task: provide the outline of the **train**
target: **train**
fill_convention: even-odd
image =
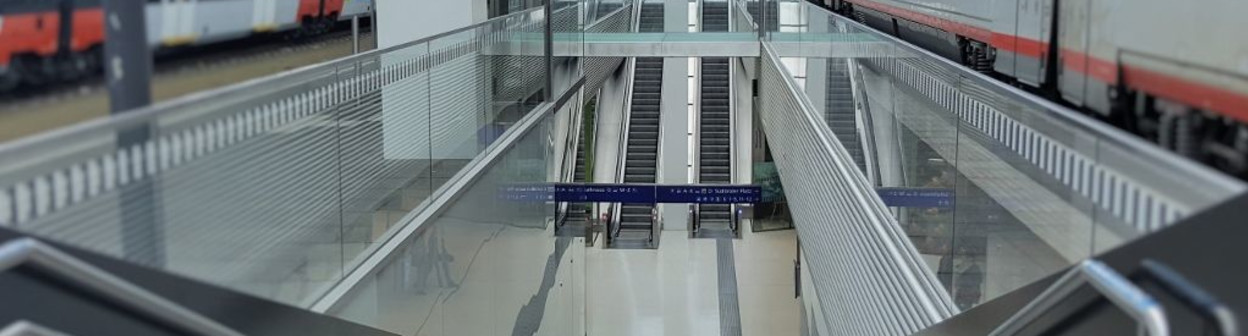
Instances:
[[[0,92],[9,91],[22,84],[37,86],[49,83],[77,80],[100,71],[104,39],[104,15],[101,0],[0,0]],[[287,33],[296,38],[321,34],[330,30],[337,21],[371,13],[374,0],[146,0],[145,10],[146,30],[149,45],[156,51],[220,42],[262,34]]]
[[[1248,178],[1248,38],[1240,35],[1248,29],[1243,13],[1248,13],[1248,0],[1201,0],[1178,3],[1160,0],[810,0],[830,10],[974,69],[1094,116],[1173,151],[1242,178]]]

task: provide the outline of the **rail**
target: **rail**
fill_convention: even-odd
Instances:
[[[1012,316],[990,334],[992,336],[1004,336],[1017,334],[1030,323],[1051,310],[1057,305],[1073,294],[1085,284],[1089,284],[1127,314],[1141,324],[1144,331],[1153,336],[1169,336],[1169,321],[1163,307],[1157,300],[1103,263],[1095,260],[1084,260],[1061,277],[1057,281],[1021,310]]]
[[[624,101],[621,118],[621,125],[618,145],[619,150],[617,153],[618,157],[616,163],[615,181],[623,183],[626,170],[625,167],[627,163],[629,128],[631,121],[631,108],[633,87],[635,80],[635,58],[629,58],[625,66],[626,76],[627,80],[624,86]],[[611,244],[617,232],[612,225],[617,225],[620,221],[622,204],[613,202],[609,208],[609,218],[605,226],[605,240],[608,246]]]
[[[102,298],[109,302],[165,324],[169,327],[189,334],[211,336],[242,336],[239,332],[157,295],[37,240],[30,238],[20,238],[0,245],[0,272],[5,272],[21,266],[32,267],[56,279],[69,282],[71,286]]]
[[[819,300],[822,310],[833,329],[849,334],[898,335],[909,334],[950,316],[957,311],[949,295],[919,256],[915,248],[853,161],[848,152],[836,139],[808,96],[803,94],[770,43],[764,43],[759,72],[759,90],[761,118],[764,129],[784,131],[766,133],[770,146],[786,150],[774,152],[791,206],[794,221],[798,223],[828,223],[828,225],[797,225],[798,236],[803,238],[802,251],[814,280],[813,285],[820,296],[843,297],[857,303],[853,305],[840,305],[831,300]]]

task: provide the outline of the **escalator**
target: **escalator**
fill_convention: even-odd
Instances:
[[[592,203],[569,203],[565,212],[565,216],[558,228],[558,232],[559,236],[565,236],[576,237],[585,235],[585,231],[592,218]],[[577,183],[583,183],[588,182],[587,176],[589,172],[587,171],[586,142],[587,144],[586,132],[582,126],[576,148],[575,169],[572,182]]]
[[[778,7],[777,2],[767,2],[767,11],[765,14],[765,31],[773,32],[778,31],[779,24],[778,17]],[[756,1],[747,2],[747,9],[752,19],[756,23],[762,22],[759,11],[760,7],[760,2]]]
[[[729,32],[729,6],[727,1],[703,1],[701,10],[702,12],[701,24],[703,32]]]
[[[663,61],[662,57],[640,57],[635,59],[635,70],[628,124],[623,183],[656,183],[656,178],[659,143],[659,136]],[[626,204],[621,204],[619,221],[614,234],[616,240],[638,240],[653,241],[654,224],[654,204]],[[640,32],[663,32],[663,5],[659,3],[648,3],[642,5],[639,28]]]
[[[703,57],[701,61],[700,78],[700,103],[698,143],[698,184],[732,184],[732,165],[731,161],[732,143],[730,99],[730,58],[720,57]],[[730,236],[736,229],[732,220],[732,206],[728,204],[703,204],[698,206],[696,230],[699,236],[722,236],[726,233]],[[703,32],[726,32],[729,28],[729,15],[727,2],[708,1],[703,3],[702,10]]]
[[[622,3],[602,2],[597,4],[596,14],[595,19],[600,19],[611,13],[616,10],[622,7]]]
[[[853,90],[849,73],[848,61],[843,58],[829,58],[827,62],[827,74],[825,108],[825,121],[838,139],[847,150],[856,164],[863,173],[867,173],[862,143],[857,128],[856,114],[853,95]]]

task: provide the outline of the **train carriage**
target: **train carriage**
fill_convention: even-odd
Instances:
[[[822,0],[822,5],[973,68],[1026,86],[1086,111],[1186,156],[1201,160],[1234,174],[1248,177],[1248,80],[1248,40],[1241,35],[1248,27],[1241,13],[1248,13],[1248,0],[1202,0],[1181,4],[1159,0]]]
[[[21,83],[37,85],[60,80],[74,80],[98,70],[104,35],[101,0],[0,0],[0,91],[11,89]],[[308,36],[327,32],[335,22],[371,12],[373,0],[147,0],[145,8],[148,42],[155,48],[171,48],[212,43],[245,37],[260,33],[288,32],[296,36]]]

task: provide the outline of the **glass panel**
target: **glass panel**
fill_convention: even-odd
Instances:
[[[1208,206],[1208,193],[1185,191],[1218,189],[1227,180],[1196,172],[1201,187],[1185,186],[1174,172],[1194,169],[1173,163],[1179,160],[1082,116],[974,74],[962,66],[900,44],[816,6],[787,1],[764,0],[779,6],[779,27],[764,42],[779,54],[788,70],[838,140],[851,154],[868,180],[882,188],[878,191],[925,261],[936,274],[960,308],[967,309],[1053,273],[1075,262],[1177,220],[1190,209]]]
[[[341,112],[338,121],[342,141],[341,184],[343,195],[344,222],[343,233],[344,258],[348,261],[348,271],[354,268],[376,243],[383,241],[392,228],[401,224],[400,220],[428,199],[433,190],[429,138],[431,125],[429,116],[430,98],[429,72],[422,68],[429,55],[429,44],[421,44],[387,51],[374,56],[361,59],[357,66],[364,71],[364,78],[402,73],[411,73],[402,78],[376,87]]]
[[[531,334],[540,330],[543,334],[572,334],[583,326],[583,314],[577,313],[583,294],[583,261],[585,248],[583,238],[554,237],[550,221],[553,210],[549,203],[510,201],[498,195],[506,185],[545,182],[555,175],[552,148],[547,140],[553,130],[553,116],[544,116],[542,121],[484,173],[450,209],[420,231],[398,254],[345,299],[343,307],[331,314],[404,335],[475,335],[509,333]]]
[[[374,51],[185,98],[113,118],[97,120],[39,138],[0,147],[0,224],[28,233],[297,306],[309,307],[416,213],[436,189],[540,103],[545,82],[545,58],[514,37],[543,31],[541,10],[531,10],[495,20],[435,40]],[[497,53],[513,46],[519,53]],[[571,67],[570,77],[580,73],[579,67]],[[575,35],[579,22],[568,33]]]

